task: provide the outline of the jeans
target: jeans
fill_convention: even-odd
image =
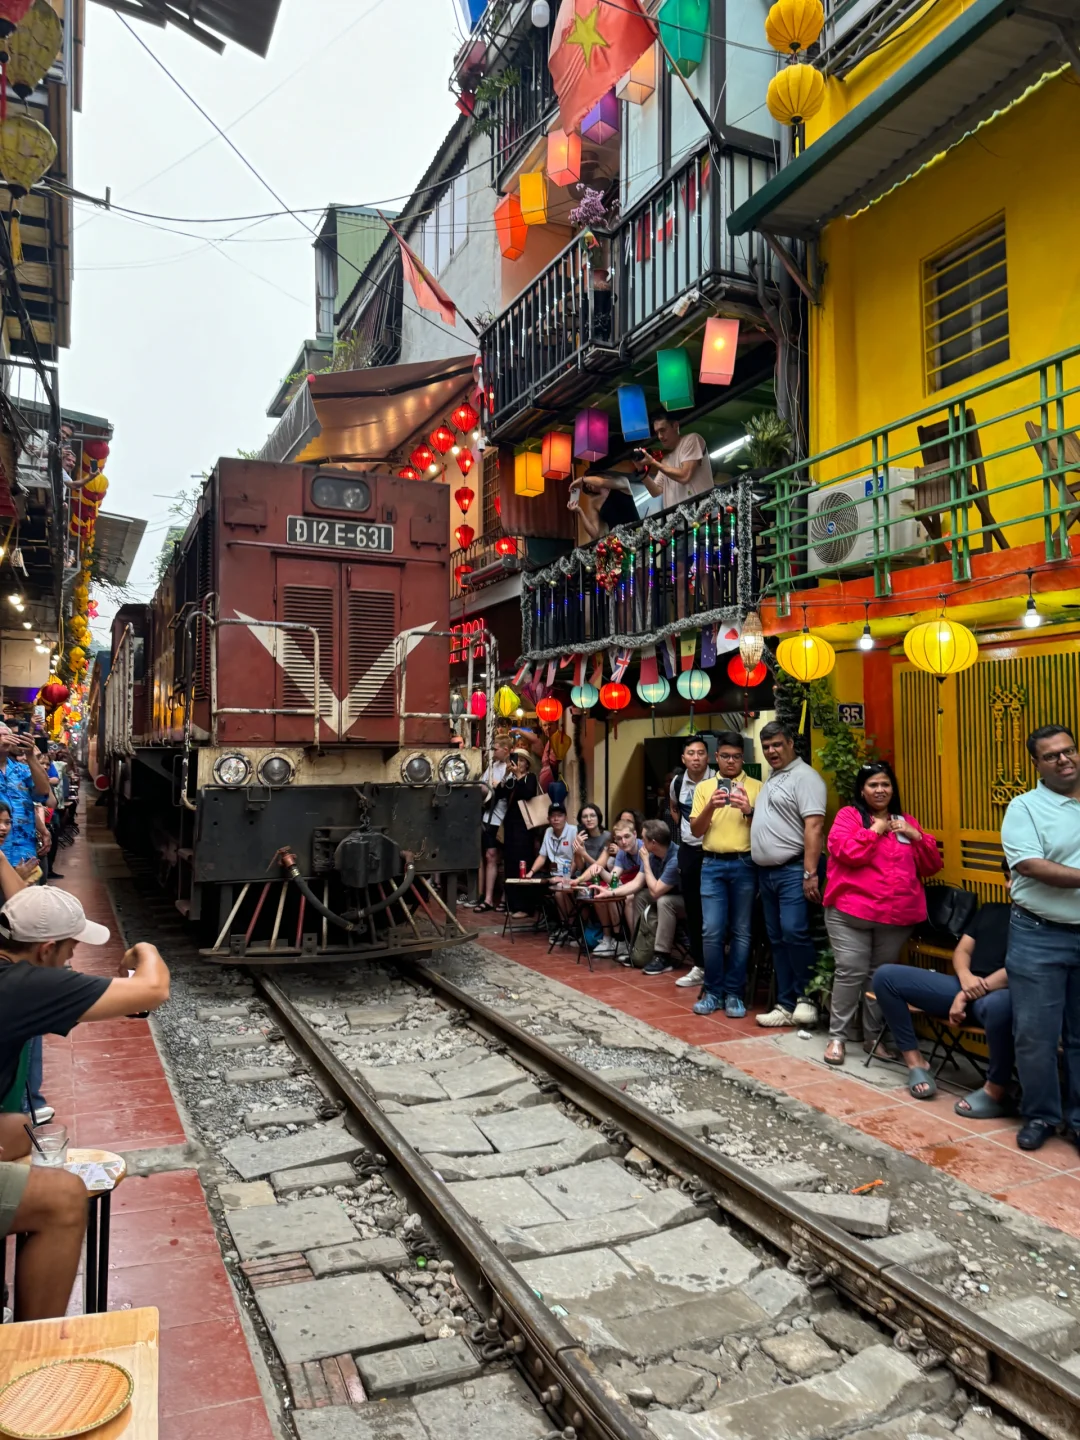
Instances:
[[[816,954],[810,935],[808,903],[803,891],[803,860],[801,856],[782,865],[756,867],[766,927],[772,951],[777,990],[777,1005],[791,1013],[800,999],[804,997],[808,980],[816,962]]]
[[[881,966],[873,980],[880,1010],[900,1051],[917,1050],[919,1045],[908,1005],[912,1005],[932,1016],[945,1019],[960,988],[959,980],[953,975],[945,975],[902,964],[890,964]],[[991,1084],[1006,1086],[1010,1083],[1014,1065],[1012,997],[1008,989],[991,992],[967,1006],[967,1014],[971,1021],[985,1030],[990,1054],[986,1078]]]
[[[30,1101],[35,1111],[44,1107],[46,1102],[42,1094],[43,1074],[43,1039],[40,1035],[30,1040],[30,1054],[27,1075],[27,1086],[30,1097]]]
[[[757,873],[750,856],[719,856],[706,853],[702,864],[700,893],[703,914],[704,984],[707,993],[721,1000],[730,995],[744,999],[751,940],[752,911],[757,887]],[[725,965],[725,945],[730,931],[730,950]]]
[[[1071,1130],[1080,1131],[1080,931],[1058,928],[1014,907],[1011,917],[1006,965],[1012,1001],[1016,1064],[1022,1090],[1022,1113],[1025,1120],[1038,1119],[1055,1126],[1062,1122],[1063,1111],[1058,1069],[1058,1042],[1060,1037],[1063,1053],[1066,1092],[1064,1118]]]
[[[680,875],[680,889],[685,907],[685,920],[689,941],[690,952],[694,965],[703,966],[703,913],[701,891],[701,883],[703,848],[699,845],[678,844],[678,864]]]
[[[894,964],[913,927],[909,925],[896,926],[859,918],[830,907],[825,910],[825,923],[835,957],[835,970],[830,1007],[830,1038],[842,1040],[850,1040],[856,1016],[862,1010],[864,1040],[869,1041],[881,1028],[883,1017],[874,1002],[866,998],[866,991],[881,966]]]

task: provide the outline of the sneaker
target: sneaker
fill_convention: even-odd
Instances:
[[[54,1119],[55,1113],[54,1107],[47,1105],[34,1108],[34,1119],[37,1124],[45,1124],[50,1122]]]
[[[817,1007],[806,999],[800,999],[797,1004],[792,1017],[795,1024],[801,1026],[815,1026],[818,1022],[818,1012]]]
[[[679,987],[688,988],[699,987],[702,983],[704,979],[704,971],[702,967],[694,966],[689,972],[675,981],[675,985]]]
[[[795,1021],[792,1013],[787,1011],[778,1005],[772,1010],[757,1017],[757,1023],[762,1026],[770,1028],[777,1028],[794,1025]]]
[[[667,973],[675,968],[669,956],[658,954],[643,968],[642,975],[653,977]]]
[[[605,935],[592,951],[593,956],[615,956],[617,952],[617,947],[613,938]]]
[[[722,1003],[719,997],[708,992],[693,1006],[693,1013],[697,1015],[711,1015],[722,1008]]]
[[[746,1012],[746,1008],[744,1003],[740,997],[733,995],[729,995],[725,997],[724,1007],[725,1013],[728,1018],[737,1019],[745,1018]]]

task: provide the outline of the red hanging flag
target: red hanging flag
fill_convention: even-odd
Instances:
[[[400,245],[404,276],[408,281],[421,308],[438,312],[445,323],[452,327],[456,325],[457,311],[455,304],[433,276],[398,233],[392,224],[380,212],[380,216]]]
[[[656,30],[643,11],[638,0],[562,0],[552,37],[549,55],[549,68],[560,105],[562,128],[568,132],[576,129],[580,121],[629,70],[656,39]]]

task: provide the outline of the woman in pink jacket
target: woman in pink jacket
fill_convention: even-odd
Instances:
[[[828,865],[824,897],[825,921],[835,958],[835,971],[830,1010],[830,1039],[823,1058],[831,1065],[843,1065],[846,1039],[862,1001],[865,1048],[869,1049],[870,1037],[882,1030],[882,1020],[876,1004],[865,999],[866,987],[880,964],[894,963],[913,928],[927,917],[923,880],[943,868],[936,842],[912,816],[903,814],[896,777],[886,761],[878,761],[862,765],[855,782],[855,803],[839,810],[827,839]]]

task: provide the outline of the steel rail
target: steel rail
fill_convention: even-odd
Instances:
[[[824,1281],[894,1330],[894,1345],[908,1351],[921,1369],[944,1363],[966,1383],[1049,1440],[1075,1440],[1080,1434],[1080,1379],[942,1293],[902,1266],[891,1263],[835,1225],[800,1205],[796,1196],[778,1190],[750,1170],[699,1141],[506,1018],[435,971],[403,957],[396,964],[402,975],[428,988],[526,1068],[555,1081],[566,1098],[599,1121],[619,1131],[656,1160],[682,1177],[689,1187],[705,1188],[722,1210],[791,1258],[792,1264],[810,1283]]]
[[[389,1160],[396,1181],[413,1208],[433,1227],[477,1309],[488,1316],[484,1326],[484,1353],[488,1359],[511,1358],[559,1429],[553,1433],[568,1440],[648,1440],[648,1434],[635,1413],[600,1374],[583,1348],[544,1304],[463,1207],[427,1162],[407,1143],[362,1084],[333,1054],[274,980],[256,969],[252,973],[254,983],[294,1047],[334,1094],[342,1099],[364,1142]]]

